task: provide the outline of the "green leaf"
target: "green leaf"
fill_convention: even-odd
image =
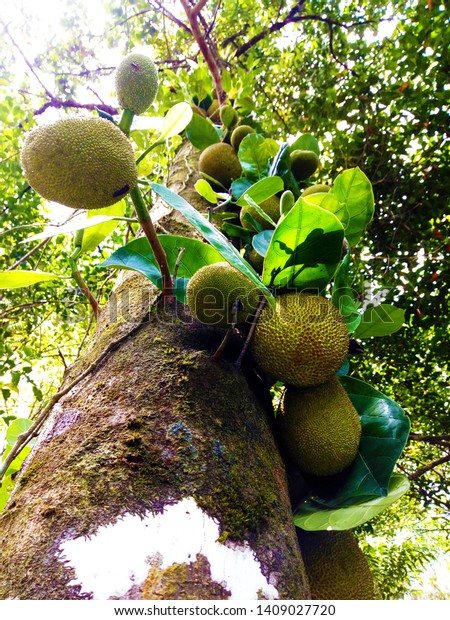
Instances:
[[[49,238],[62,234],[66,234],[89,228],[113,220],[117,219],[117,216],[105,215],[96,215],[88,219],[89,218],[78,219],[68,224],[60,226],[49,226],[45,227],[44,231],[27,238],[19,243],[27,243],[33,241]],[[105,212],[105,209],[100,210]]]
[[[185,250],[180,259],[174,290],[178,300],[185,304],[185,290],[187,282],[197,270],[206,265],[222,261],[222,256],[213,247],[198,240],[172,235],[159,235],[159,239],[166,254],[170,271],[173,272],[182,248]],[[137,271],[149,279],[161,289],[162,281],[159,267],[146,237],[141,237],[132,241],[112,254],[100,267],[107,268],[112,267]]]
[[[86,229],[83,235],[82,246],[82,252],[89,252],[93,250],[106,238],[111,234],[118,224],[118,220],[110,220]],[[87,216],[88,220],[99,215],[116,216],[122,217],[124,215],[126,207],[126,202],[122,200],[104,209],[93,209],[88,211]]]
[[[245,196],[241,196],[237,202],[237,205],[242,207],[247,204],[246,195],[248,195],[254,202],[258,204],[271,197],[283,190],[284,185],[282,179],[276,176],[267,177],[258,181],[245,190]]]
[[[181,133],[190,123],[193,116],[193,112],[191,106],[185,102],[181,102],[176,104],[168,111],[163,120],[163,124],[161,130],[158,140],[161,140],[173,137]]]
[[[253,233],[246,229],[241,226],[227,222],[224,222],[221,228],[228,236],[241,239],[246,243],[251,243]]]
[[[305,502],[294,516],[294,522],[296,526],[309,531],[326,530],[330,529],[335,530],[347,530],[355,528],[375,517],[399,499],[408,491],[410,486],[408,478],[402,474],[393,474],[390,479],[387,494],[386,496],[379,497],[346,507],[342,507],[318,510],[314,502]]]
[[[246,193],[245,195],[244,193],[244,198],[249,205],[253,207],[260,216],[275,228],[276,224],[268,214],[252,199],[248,193]],[[254,218],[251,219],[254,220]],[[250,214],[245,214],[248,215]],[[260,230],[259,228],[258,231]]]
[[[350,285],[349,278],[349,269],[351,260],[350,253],[347,253],[344,259],[335,274],[333,285],[332,302],[339,310],[347,326],[349,333],[351,333],[358,327],[362,317],[355,302],[353,290]]]
[[[272,238],[275,230],[264,230],[257,234],[252,237],[252,246],[260,255],[265,257],[267,253]]]
[[[282,219],[275,230],[265,259],[263,275],[263,283],[271,287],[304,289],[309,288],[323,289],[332,277],[341,259],[344,234],[342,225],[334,215],[327,211],[300,198],[294,206]]]
[[[36,271],[16,270],[12,270],[10,271],[0,271],[0,289],[12,289],[30,286],[34,284],[60,278],[61,276],[54,274]]]
[[[191,205],[184,199],[162,185],[155,183],[150,183],[153,190],[166,202],[171,206],[181,212],[188,220],[203,236],[222,256],[225,260],[245,274],[263,293],[269,303],[274,307],[275,301],[273,296],[269,289],[264,286],[255,270],[243,259],[238,251],[223,234],[219,231],[203,216]]]
[[[271,160],[277,153],[279,149],[279,145],[275,140],[267,138],[260,134],[253,133],[246,136],[240,144],[238,154],[239,159],[245,176],[252,180],[257,180],[263,177],[267,176]]]
[[[209,202],[213,204],[218,204],[218,195],[215,191],[211,186],[209,182],[204,179],[199,179],[195,184],[195,188],[198,193]]]
[[[7,445],[11,446],[15,444],[17,440],[20,435],[28,430],[32,425],[33,421],[27,418],[17,418],[11,422],[6,432],[6,439]]]
[[[9,475],[4,477],[1,483],[0,488],[0,512],[3,510],[14,488],[14,482],[11,476]]]
[[[192,145],[200,150],[204,150],[211,145],[220,142],[220,135],[211,121],[203,116],[193,113],[192,119],[186,129],[186,134]]]
[[[357,167],[352,169],[346,170],[336,178],[330,191],[324,196],[335,196],[342,206],[340,210],[336,215],[341,219],[345,229],[345,235],[348,241],[351,246],[355,245],[361,238],[374,213],[374,197],[372,187],[370,182],[366,175]],[[327,208],[326,203],[321,206]]]
[[[363,339],[371,337],[377,337],[389,335],[399,330],[404,323],[404,317],[405,311],[389,304],[381,304],[377,306],[369,306],[362,315],[362,319],[354,334],[355,338]]]
[[[396,463],[406,443],[410,428],[410,421],[399,405],[365,382],[347,376],[339,378],[360,417],[362,426],[362,434],[358,454],[352,465],[340,474],[320,479],[314,477],[315,488],[317,495],[314,499],[315,504],[320,504],[324,508],[347,506],[376,497],[386,496],[389,482]]]
[[[315,152],[320,158],[320,149],[319,144],[316,138],[311,134],[304,134],[297,138],[293,144],[291,144],[289,148],[290,152],[297,150],[307,150]]]

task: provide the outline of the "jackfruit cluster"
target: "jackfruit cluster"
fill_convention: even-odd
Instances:
[[[131,53],[124,58],[118,66],[115,75],[115,82],[117,97],[122,108],[127,109],[138,115],[144,113],[155,100],[158,88],[158,75],[156,67],[152,60],[148,56],[138,53]]]
[[[120,129],[110,121],[101,118],[78,116],[69,116],[51,123],[34,128],[26,136],[21,153],[21,161],[25,177],[33,189],[44,198],[75,209],[93,209],[106,207],[120,201],[137,184],[137,169],[131,143]]]
[[[197,318],[200,322],[218,327],[228,327],[233,324],[242,325],[257,309],[260,298],[260,291],[246,276],[226,262],[219,262],[201,267],[189,281],[186,292],[187,304],[193,316]]]
[[[325,531],[309,532],[298,529],[297,533],[303,560],[310,585],[312,600],[372,600],[376,598],[374,583],[368,562],[358,544],[357,540],[351,531]]]

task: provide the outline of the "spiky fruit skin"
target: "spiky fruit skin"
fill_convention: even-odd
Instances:
[[[357,454],[361,436],[361,426],[360,417],[338,379],[336,377],[321,385],[302,389],[288,386],[285,391],[282,401],[281,410],[276,420],[280,440],[286,454],[302,471],[318,476],[330,476],[341,472],[353,462]]]
[[[311,176],[317,169],[319,165],[319,159],[316,153],[312,151],[302,150],[295,150],[290,154],[291,166],[291,170],[296,180],[300,181],[305,180]]]
[[[117,97],[122,108],[130,110],[135,114],[141,114],[145,112],[155,100],[158,88],[158,75],[156,67],[153,62],[148,56],[138,53],[131,53],[124,58],[117,68],[115,76],[115,82]]]
[[[327,185],[323,184],[316,184],[314,185],[309,187],[304,190],[303,191],[301,195],[303,197],[314,194],[319,193],[327,193],[330,191],[331,187]]]
[[[311,532],[297,529],[297,533],[301,552],[310,585],[312,600],[375,600],[375,591],[373,579],[368,562],[361,550],[355,537],[351,531],[321,531]]]
[[[186,294],[187,303],[192,314],[201,322],[218,327],[229,327],[233,321],[233,305],[238,299],[242,307],[237,314],[237,325],[243,324],[257,309],[260,298],[260,291],[246,276],[226,262],[220,262],[205,266],[198,270],[190,280],[187,287]]]
[[[33,189],[45,199],[57,202],[72,208],[93,209],[106,207],[120,201],[137,183],[137,171],[133,150],[130,142],[121,130],[110,121],[100,118],[76,116],[69,116],[49,124],[36,127],[27,134],[21,154],[22,167],[26,178]]]
[[[229,188],[233,180],[237,179],[241,176],[242,170],[239,160],[232,146],[228,144],[220,142],[209,146],[201,153],[199,160],[199,170],[200,174],[213,179],[218,182],[226,188]]]
[[[253,226],[245,220],[245,214],[249,213],[254,220],[261,225],[264,230],[269,229],[273,229],[273,226],[265,219],[264,219],[252,205],[246,204],[241,208],[240,217],[241,225],[248,230],[254,230]],[[272,196],[272,197],[264,201],[259,205],[265,213],[267,213],[276,224],[280,217],[280,199],[276,196]]]
[[[346,326],[337,308],[323,297],[307,293],[289,293],[276,298],[276,305],[274,311],[268,304],[263,308],[251,340],[250,345],[253,356],[258,365],[271,377],[297,387],[305,387],[319,385],[331,379],[341,366],[348,352],[349,340]]]
[[[231,144],[236,151],[238,151],[240,144],[245,137],[250,134],[255,132],[254,128],[250,126],[246,125],[240,125],[233,130],[230,140]]]

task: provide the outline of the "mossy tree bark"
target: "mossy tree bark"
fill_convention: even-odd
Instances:
[[[84,598],[145,599],[308,598],[308,587],[291,516],[284,466],[272,436],[268,399],[261,385],[236,369],[231,361],[211,362],[210,353],[219,340],[214,331],[198,327],[179,305],[161,307],[156,290],[142,277],[127,271],[102,313],[88,351],[67,373],[65,383],[72,381],[89,366],[93,370],[55,405],[33,451],[22,470],[15,492],[0,519],[1,555],[0,597],[24,599],[80,599]],[[193,203],[198,200],[192,187],[198,154],[185,144],[175,159],[167,185]],[[165,214],[160,222],[166,231],[193,235],[177,214]],[[99,364],[93,363],[106,351]]]

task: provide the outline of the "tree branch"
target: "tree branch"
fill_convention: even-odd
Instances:
[[[445,456],[435,460],[424,466],[418,469],[414,472],[408,475],[409,480],[413,481],[418,479],[418,478],[439,465],[443,464],[450,461],[450,453]]]
[[[90,110],[100,110],[111,115],[117,115],[120,111],[116,108],[106,104],[82,104],[72,99],[64,101],[50,95],[50,100],[34,112],[35,116],[42,114],[49,108],[54,108],[58,109],[65,108],[83,109]]]
[[[218,63],[210,47],[207,43],[200,29],[197,19],[200,16],[197,14],[193,14],[192,9],[188,5],[186,0],[180,0],[187,17],[189,21],[192,33],[208,66],[210,72],[214,83],[215,90],[217,94],[219,105],[222,105],[226,100],[226,96],[223,90],[222,79]]]
[[[159,10],[173,22],[186,32],[191,35],[193,35],[189,27],[185,23],[180,20],[164,7],[164,3],[159,0],[155,0],[156,5],[157,9],[152,5],[155,10]]]

